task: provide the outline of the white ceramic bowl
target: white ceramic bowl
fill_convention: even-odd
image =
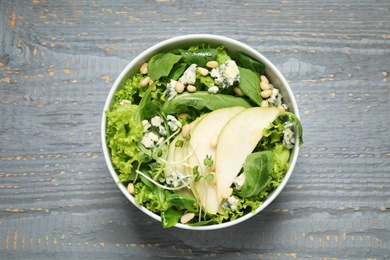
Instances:
[[[156,220],[161,221],[160,216],[137,204],[132,196],[124,185],[119,182],[118,175],[114,169],[111,160],[109,149],[106,144],[106,116],[104,112],[110,108],[114,101],[114,95],[123,85],[128,78],[138,73],[140,66],[154,55],[158,53],[165,52],[179,48],[187,48],[194,45],[202,43],[207,43],[214,47],[222,45],[226,47],[230,56],[234,59],[239,51],[263,63],[266,67],[265,74],[269,80],[282,94],[284,103],[288,105],[289,111],[299,117],[299,113],[295,98],[289,85],[286,80],[276,67],[265,57],[254,49],[245,44],[230,38],[216,35],[202,34],[195,34],[176,37],[163,41],[151,47],[143,52],[130,62],[115,81],[109,93],[104,106],[101,128],[101,138],[105,160],[111,175],[117,185],[122,192],[135,206],[148,215]],[[232,226],[242,222],[252,217],[267,207],[279,194],[285,186],[291,176],[297,160],[299,149],[297,144],[293,149],[290,158],[290,167],[281,183],[277,189],[273,191],[260,207],[256,209],[254,213],[249,213],[233,221],[219,224],[204,226],[190,226],[182,224],[176,224],[175,227],[193,230],[213,230]],[[298,145],[298,140],[295,140]]]

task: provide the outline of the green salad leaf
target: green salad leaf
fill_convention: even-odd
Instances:
[[[248,69],[240,67],[239,68],[240,74],[240,78],[239,87],[243,93],[247,96],[256,104],[260,106],[262,101],[260,85],[260,80],[258,75],[252,71]]]
[[[206,108],[210,110],[214,110],[222,108],[237,106],[241,106],[247,108],[251,107],[250,103],[245,100],[246,99],[225,94],[211,95],[205,91],[198,91],[194,93],[183,93],[177,96],[170,101],[163,104],[163,111],[167,114],[179,113],[188,112],[192,110],[202,110]]]
[[[259,75],[264,75],[265,71],[265,66],[263,63],[259,62],[248,56],[242,53],[239,53],[238,56],[238,61],[241,67],[243,67],[249,69],[253,72]]]
[[[195,64],[198,66],[204,67],[208,61],[216,60],[217,56],[217,50],[212,48],[207,48],[207,49],[187,50],[182,50],[181,52],[184,62],[188,64],[188,65]]]
[[[153,56],[148,63],[148,74],[150,78],[154,81],[160,79],[161,77],[168,76],[170,73],[174,65],[182,58],[180,55],[176,55],[171,53],[160,53]]]
[[[239,194],[244,197],[249,197],[257,195],[262,190],[263,190],[271,179],[270,173],[273,167],[274,161],[272,153],[268,151],[259,152],[253,153],[247,156],[246,160],[243,165],[244,173],[246,178],[242,188]]]
[[[113,165],[120,173],[119,177],[121,182],[129,181],[134,178],[134,164],[139,162],[139,154],[140,150],[137,145],[138,140],[143,136],[143,127],[141,123],[135,119],[138,107],[137,105],[123,104],[110,111],[106,111],[107,119],[107,123],[106,142],[111,151],[111,157]]]

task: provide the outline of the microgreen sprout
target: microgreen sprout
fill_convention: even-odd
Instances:
[[[206,155],[206,156],[203,162],[205,166],[210,167],[214,164],[212,163],[214,163],[211,155]]]

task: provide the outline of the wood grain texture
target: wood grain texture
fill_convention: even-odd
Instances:
[[[1,0],[0,6],[0,259],[46,259],[50,258],[93,259],[145,259],[168,258],[191,259],[205,258],[220,259],[390,259],[390,140],[389,136],[390,121],[389,84],[390,62],[390,1],[318,1],[314,0],[282,1],[193,1],[173,0],[115,1],[103,0],[89,1]],[[212,232],[183,231],[175,228],[167,230],[131,205],[119,191],[109,174],[102,155],[100,140],[100,120],[105,99],[115,79],[132,58],[159,41],[188,33],[212,33],[227,36],[246,43],[262,53],[276,65],[290,83],[299,104],[305,139],[294,174],[280,196],[263,212],[246,222],[231,228]]]

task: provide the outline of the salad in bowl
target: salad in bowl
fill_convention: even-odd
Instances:
[[[204,230],[226,227],[243,221],[264,209],[281,191],[290,177],[298,155],[299,147],[303,142],[302,129],[296,102],[287,82],[277,69],[263,56],[248,46],[232,39],[214,35],[188,35],[167,40],[152,47],[133,60],[119,76],[109,94],[104,109],[102,124],[102,139],[104,155],[112,176],[122,191],[132,203],[150,216],[161,221],[163,228],[175,227]]]

